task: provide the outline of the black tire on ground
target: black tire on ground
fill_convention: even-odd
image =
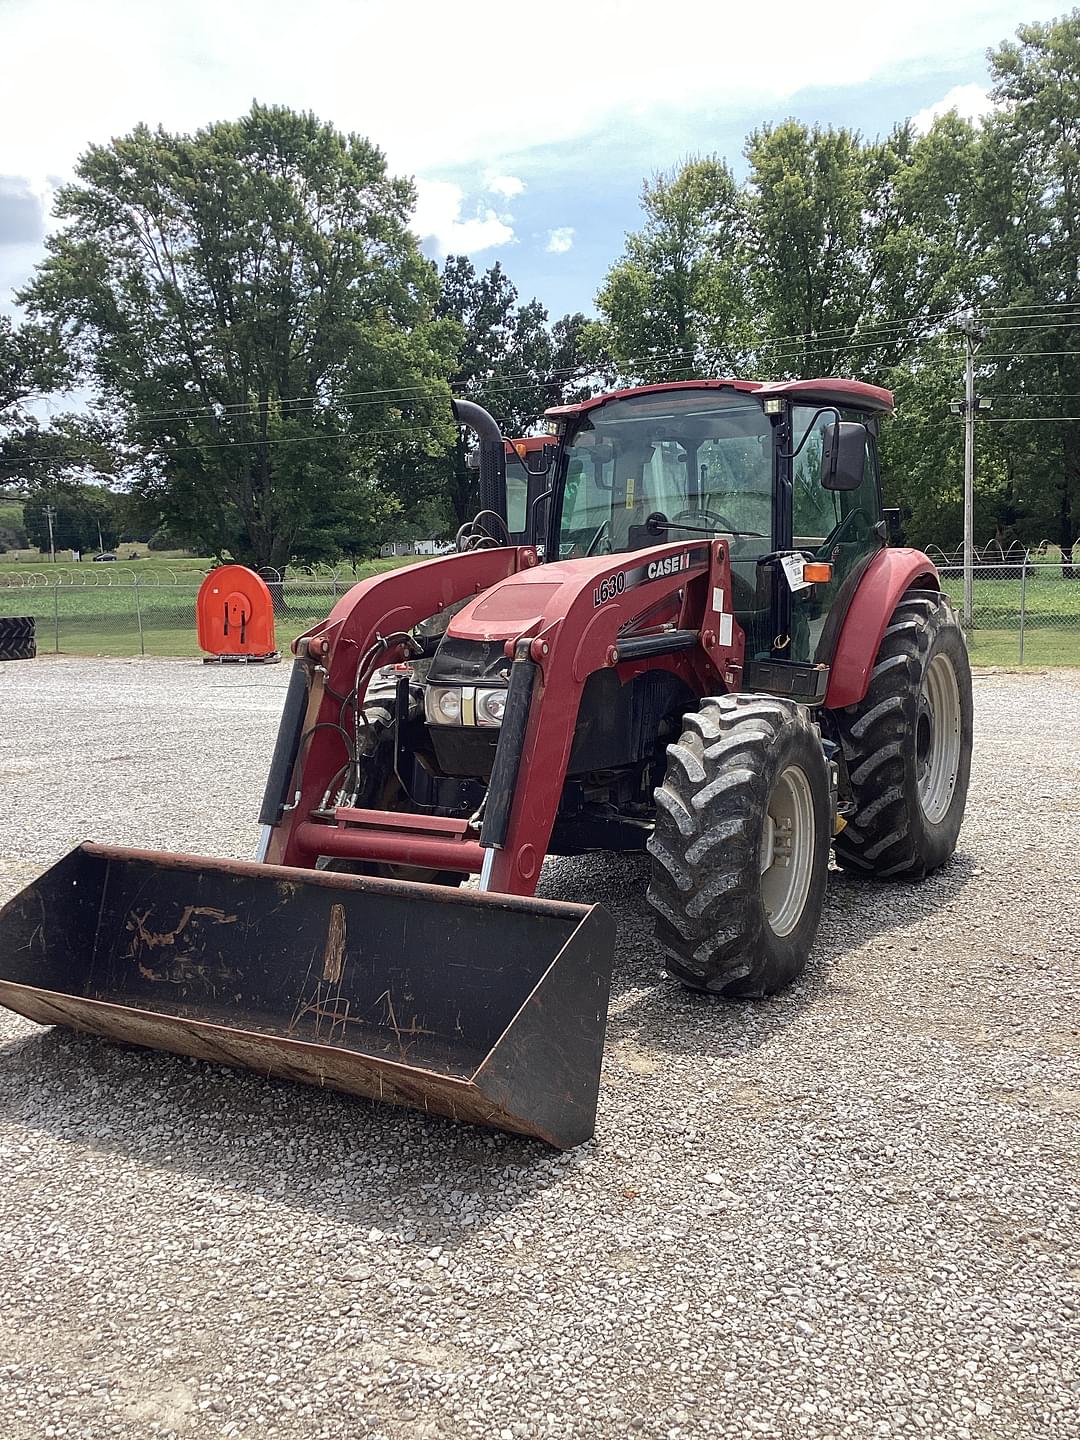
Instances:
[[[36,657],[35,621],[33,617],[0,617],[0,661],[30,659]]]
[[[655,791],[656,823],[648,845],[653,864],[648,899],[656,915],[656,934],[666,955],[667,972],[691,988],[732,997],[760,997],[780,990],[803,971],[820,921],[828,869],[831,809],[830,778],[820,739],[805,709],[791,702],[758,694],[703,699],[698,712],[686,715],[680,741],[670,746],[664,783]]]
[[[835,842],[836,859],[845,870],[882,877],[919,878],[939,867],[953,855],[965,809],[972,749],[972,683],[964,636],[948,600],[935,592],[910,591],[901,599],[883,636],[864,701],[834,713],[855,801],[855,813]]]

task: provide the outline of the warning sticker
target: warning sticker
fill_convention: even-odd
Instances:
[[[810,586],[810,582],[804,580],[804,569],[805,561],[802,555],[788,555],[781,558],[781,565],[790,588],[793,592]]]

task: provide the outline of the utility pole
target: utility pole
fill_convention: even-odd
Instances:
[[[960,324],[965,346],[965,396],[963,401],[951,403],[950,410],[963,416],[965,433],[964,456],[963,519],[963,623],[965,630],[971,631],[973,618],[973,578],[974,558],[973,519],[974,497],[974,431],[976,415],[979,410],[990,408],[990,401],[977,399],[975,395],[974,368],[975,347],[984,337],[984,332],[975,320],[973,312],[968,310],[962,318]]]
[[[963,623],[966,630],[971,631],[973,608],[973,519],[974,449],[974,421],[975,417],[973,316],[968,311],[963,326],[965,345],[965,391],[964,414],[965,439],[964,454],[963,576]]]
[[[50,555],[51,562],[55,564],[56,560],[54,540],[53,519],[56,514],[56,510],[54,506],[50,504],[46,504],[44,508],[48,526]]]

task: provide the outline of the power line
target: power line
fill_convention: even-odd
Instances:
[[[417,429],[391,430],[316,432],[303,436],[271,439],[237,440],[178,446],[152,450],[138,457],[139,461],[151,458],[169,459],[178,454],[222,449],[249,448],[253,446],[275,447],[296,444],[316,444],[342,438],[364,440],[388,437],[402,439],[424,436],[435,438],[436,432],[432,426]],[[58,456],[27,456],[20,459],[0,459],[0,464],[14,467],[29,464],[51,464],[60,467],[98,459],[94,453]]]
[[[1077,328],[1080,324],[1080,315],[1066,319],[1064,318],[1055,321],[1029,325],[1004,325],[992,324],[992,334],[1004,333],[1055,330],[1066,328]]]
[[[765,338],[749,344],[748,355],[769,355],[774,361],[904,344],[923,338],[932,328],[947,323],[956,311],[941,311],[851,327],[813,332],[809,337],[800,332]],[[445,381],[428,381],[406,386],[372,388],[364,390],[312,394],[275,400],[271,407],[275,414],[284,414],[321,402],[327,407],[349,401],[391,404],[393,399],[403,403],[444,393]],[[531,386],[541,386],[577,376],[582,380],[606,368],[603,364],[586,367],[581,363],[544,372],[516,371],[470,380],[465,387],[475,393],[506,393],[508,382],[519,379]],[[258,414],[260,402],[248,400],[217,405],[200,403],[137,415],[134,423],[139,425],[172,419],[225,419],[231,415]],[[699,353],[685,348],[626,357],[614,362],[618,368],[662,364],[682,358],[696,363]],[[997,330],[1059,328],[1053,325],[1026,326],[996,326]],[[50,400],[52,392],[34,392],[26,398]],[[854,343],[856,336],[879,337]],[[778,354],[778,346],[788,347]]]
[[[753,354],[782,345],[793,345],[792,354],[806,353],[806,344],[799,344],[809,338],[812,350],[822,351],[845,347],[824,343],[862,334],[886,333],[899,330],[915,331],[946,320],[956,312],[942,311],[817,332],[808,337],[802,332],[766,337],[749,345],[749,353]],[[324,402],[327,406],[347,399],[438,394],[447,382],[429,381],[406,386],[384,387],[324,394],[318,393],[275,400],[272,407],[277,413],[288,407]],[[137,417],[138,423],[171,418],[221,418],[230,413],[253,413],[260,402],[248,400],[217,405],[200,402],[167,410],[144,412]],[[485,389],[492,383],[519,378],[539,385],[578,374],[583,378],[607,367],[600,365],[587,366],[580,364],[555,368],[541,375],[533,371],[508,371],[485,380],[478,378],[466,383],[474,388]],[[684,348],[646,353],[617,360],[615,364],[623,368],[644,363],[658,363],[681,357],[696,361],[699,352]],[[54,392],[32,392],[26,399],[49,399]]]
[[[995,359],[1035,358],[1070,355],[1080,358],[1080,352],[1074,349],[1066,350],[1024,351],[986,353],[979,356],[980,360]]]
[[[1072,301],[1061,300],[1050,302],[1038,302],[1017,304],[1012,306],[994,307],[986,305],[977,307],[978,314],[1007,314],[1019,312],[1042,312],[1059,308],[1074,309],[1080,309],[1080,301]]]
[[[820,332],[808,342],[775,354],[777,346],[803,337],[775,337],[750,348],[750,355],[772,350],[772,361],[854,351],[877,350],[923,338],[929,326],[955,313],[940,311],[940,315],[915,317],[831,332]],[[237,439],[173,446],[150,452],[166,459],[177,454],[242,447],[321,443],[337,438],[376,439],[390,436],[400,439],[435,435],[433,423],[418,429],[398,428],[357,431],[347,430],[278,438]],[[554,370],[543,375],[528,371],[511,372],[472,382],[466,387],[477,393],[505,398],[551,382],[561,376],[580,375],[581,380],[605,367],[597,365],[586,371],[581,365]],[[329,404],[352,398],[377,403],[376,397],[444,394],[444,382],[429,382],[420,385],[347,392],[334,396],[314,395],[276,402],[275,409],[323,401]],[[622,368],[640,364],[665,365],[673,372],[698,368],[698,355],[687,348],[626,358],[616,363]],[[252,402],[237,402],[232,406],[209,410],[196,407],[147,414],[137,417],[136,424],[167,418],[220,418],[232,411],[252,413]],[[36,456],[0,461],[3,465],[48,464],[69,465],[96,459],[95,453],[60,457]],[[998,352],[982,355],[980,359],[1038,358],[1075,353],[1070,351]],[[1025,419],[1067,420],[1072,417],[1007,417],[994,423],[1020,423]],[[852,342],[848,337],[877,331],[885,332],[876,340]],[[1005,329],[1037,329],[1057,327],[1041,326],[998,327]],[[512,385],[514,379],[522,379],[526,385]],[[673,363],[684,356],[687,364]],[[837,338],[830,342],[826,337],[831,333]]]

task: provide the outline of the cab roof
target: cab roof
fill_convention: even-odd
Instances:
[[[853,380],[833,378],[764,382],[725,378],[712,380],[692,380],[671,382],[627,388],[596,396],[577,404],[554,407],[545,410],[545,418],[563,420],[583,414],[612,400],[685,389],[723,389],[757,394],[765,398],[773,396],[812,403],[830,404],[887,413],[894,409],[894,398],[892,392],[884,388]]]

